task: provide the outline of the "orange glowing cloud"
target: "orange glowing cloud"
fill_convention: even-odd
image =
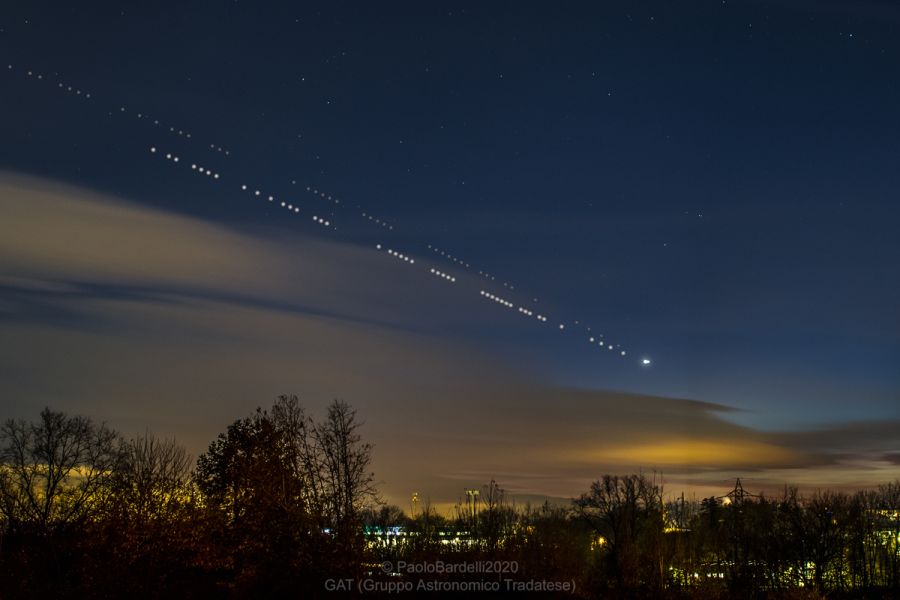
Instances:
[[[803,459],[797,452],[766,442],[749,439],[701,439],[693,438],[618,445],[610,447],[572,452],[567,458],[574,461],[607,464],[632,465],[636,467],[677,467],[700,469],[744,468],[786,466],[800,463]]]

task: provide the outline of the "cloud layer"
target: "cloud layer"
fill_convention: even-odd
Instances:
[[[403,504],[413,490],[441,504],[454,502],[464,489],[497,478],[512,494],[571,497],[604,472],[660,469],[673,489],[722,490],[731,476],[750,475],[758,488],[778,486],[786,481],[810,485],[862,485],[897,477],[900,423],[855,423],[818,431],[764,433],[723,420],[728,407],[699,401],[560,387],[505,362],[482,342],[458,333],[474,326],[488,330],[508,325],[488,318],[474,299],[453,295],[440,281],[423,280],[373,250],[299,234],[291,236],[272,231],[242,232],[78,189],[8,174],[0,177],[0,394],[4,416],[33,418],[44,405],[107,420],[127,433],[150,428],[179,438],[198,454],[227,424],[281,393],[298,393],[312,409],[340,396],[358,408],[366,423],[365,435],[376,444],[376,474],[387,499]]]

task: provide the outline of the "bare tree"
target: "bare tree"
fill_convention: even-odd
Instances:
[[[108,484],[120,457],[117,446],[117,434],[102,424],[98,426],[85,417],[66,415],[44,408],[37,423],[13,420],[6,421],[0,429],[0,508],[10,529],[31,531],[46,534],[71,524],[79,523],[98,511],[107,497],[109,489]]]
[[[121,459],[115,471],[112,484],[116,497],[116,509],[125,513],[130,520],[143,524],[153,520],[160,520],[171,514],[176,507],[188,500],[191,491],[190,480],[191,458],[184,447],[173,440],[159,439],[149,432],[144,433],[121,444]]]
[[[359,431],[361,424],[356,418],[356,411],[343,401],[334,400],[328,409],[326,419],[316,427],[315,438],[322,456],[324,492],[333,524],[339,535],[351,531],[358,523],[360,514],[366,504],[377,498],[373,474],[370,470],[372,444],[362,442]]]
[[[514,512],[510,507],[505,505],[505,490],[498,485],[496,481],[492,479],[488,484],[483,486],[481,497],[484,503],[484,509],[480,515],[481,525],[481,541],[487,551],[494,551],[501,542],[511,532],[515,518]]]
[[[812,497],[803,513],[803,535],[800,541],[804,546],[807,560],[813,563],[813,582],[820,592],[826,591],[826,584],[833,586],[839,583],[836,579],[843,570],[842,561],[845,547],[846,527],[849,498],[844,494],[827,491],[819,491]],[[825,581],[829,575],[832,581]]]
[[[284,460],[294,479],[299,482],[300,500],[306,513],[322,524],[327,509],[324,498],[324,462],[316,438],[316,425],[312,419],[305,411],[296,395],[283,395],[278,397],[272,408],[272,418],[283,446]]]
[[[606,475],[592,484],[590,490],[574,501],[576,511],[594,531],[607,559],[607,572],[614,578],[617,587],[633,587],[643,585],[655,587],[662,586],[659,543],[663,530],[662,488],[642,474],[628,476]]]
[[[111,499],[101,518],[95,521],[85,537],[86,561],[90,566],[92,584],[105,588],[110,596],[140,595],[148,588],[164,595],[179,595],[175,592],[186,565],[207,564],[209,560],[204,543],[204,527],[191,478],[191,458],[185,448],[172,439],[160,439],[148,431],[120,443],[120,458],[110,480]],[[118,573],[108,570],[108,561],[115,561],[121,570],[127,570],[129,576],[124,578]]]
[[[234,422],[198,459],[195,481],[211,521],[219,520],[225,555],[241,582],[260,592],[286,589],[300,581],[311,582],[302,573],[321,572],[327,564],[333,573],[350,574],[359,569],[365,552],[361,510],[375,497],[374,480],[370,470],[371,446],[362,442],[355,413],[347,404],[336,401],[329,407],[327,417],[319,424],[309,418],[295,396],[281,396],[269,411],[258,409],[251,417]]]

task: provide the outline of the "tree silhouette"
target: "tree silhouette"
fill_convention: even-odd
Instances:
[[[852,494],[824,490],[806,497],[790,487],[779,497],[751,494],[736,483],[733,493],[692,502],[681,498],[664,504],[662,486],[643,475],[605,475],[568,506],[517,507],[495,480],[480,488],[476,522],[469,510],[448,521],[427,500],[412,518],[378,500],[370,467],[372,446],[364,442],[356,413],[346,402],[332,401],[320,422],[309,416],[295,396],[280,396],[268,411],[262,409],[229,425],[199,458],[194,473],[184,447],[146,432],[126,441],[102,424],[45,409],[35,423],[7,420],[0,428],[0,597],[108,598],[207,597],[321,597],[325,579],[371,577],[412,582],[433,577],[447,581],[466,579],[466,574],[381,573],[380,561],[467,563],[486,559],[517,564],[522,570],[505,576],[527,580],[577,581],[578,596],[591,598],[780,597],[897,597],[900,582],[900,482]]]
[[[8,420],[0,428],[0,459],[4,467],[0,471],[0,508],[11,532],[26,531],[47,535],[57,530],[82,523],[102,507],[108,490],[106,486],[120,457],[116,443],[116,433],[103,425],[96,426],[89,419],[77,416],[71,417],[45,408],[40,414],[40,420],[36,423]]]
[[[2,587],[0,595],[18,596],[36,593],[60,595],[74,585],[70,580],[78,571],[78,558],[86,538],[87,527],[92,520],[100,517],[110,495],[109,482],[120,457],[115,432],[84,417],[66,415],[44,408],[37,423],[9,420],[0,427],[0,506],[4,520]]]
[[[185,448],[172,440],[164,440],[146,432],[120,444],[120,458],[109,482],[111,502],[107,506],[103,519],[94,526],[96,548],[90,558],[96,560],[95,579],[108,570],[108,561],[115,560],[128,570],[129,577],[123,578],[111,572],[104,586],[118,594],[140,595],[144,589],[184,593],[185,582],[206,563],[206,546],[198,540],[197,533],[203,528],[198,507],[199,499],[191,478],[192,461]]]
[[[592,484],[590,490],[573,502],[577,512],[601,539],[601,553],[606,557],[605,566],[606,575],[620,588],[636,588],[640,587],[661,588],[663,581],[660,543],[664,529],[662,498],[662,489],[642,474],[625,476],[606,475]]]
[[[269,412],[258,408],[255,414],[230,425],[198,460],[196,482],[205,502],[222,521],[223,543],[229,548],[228,561],[238,582],[258,592],[263,591],[261,585],[279,581],[278,589],[267,587],[269,593],[280,593],[288,588],[287,581],[304,579],[305,574],[326,572],[325,564],[334,576],[354,572],[362,560],[364,545],[361,516],[363,507],[374,497],[373,475],[368,470],[371,460],[371,445],[362,442],[355,413],[346,403],[335,401],[329,406],[326,418],[317,424],[307,416],[295,396],[281,396]]]
[[[362,441],[359,431],[361,424],[356,418],[356,411],[344,402],[336,400],[328,407],[327,416],[314,430],[316,446],[321,455],[323,490],[326,512],[331,524],[331,533],[336,544],[333,562],[352,572],[352,564],[361,558],[364,550],[364,538],[362,534],[362,512],[366,505],[377,498],[373,475],[370,470],[372,446]]]

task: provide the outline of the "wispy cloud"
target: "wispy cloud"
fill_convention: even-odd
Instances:
[[[466,298],[452,296],[440,283],[418,278],[375,251],[350,244],[271,232],[245,233],[56,184],[7,175],[0,179],[0,395],[4,415],[31,418],[45,405],[108,420],[127,432],[149,427],[181,438],[196,454],[229,423],[281,393],[299,393],[312,408],[340,396],[358,407],[366,423],[366,436],[376,443],[376,472],[387,497],[398,502],[415,490],[439,502],[454,501],[465,487],[496,478],[514,494],[573,496],[604,472],[659,468],[675,487],[720,485],[726,477],[749,473],[768,486],[805,472],[802,483],[845,482],[862,476],[892,479],[900,471],[891,451],[898,446],[897,423],[851,424],[826,430],[771,434],[736,425],[721,417],[731,409],[715,403],[553,386],[451,332],[471,322],[499,328]]]

